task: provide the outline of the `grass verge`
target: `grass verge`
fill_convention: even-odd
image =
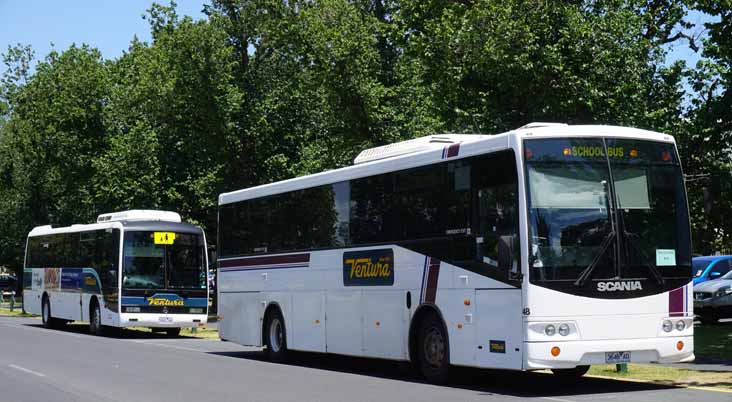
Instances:
[[[33,314],[25,313],[22,312],[22,309],[18,308],[17,308],[12,311],[10,309],[4,308],[0,308],[0,316],[14,316],[27,317],[31,317],[35,316]]]
[[[634,380],[640,380],[658,384],[683,386],[716,388],[726,390],[732,390],[732,372],[710,371],[699,371],[652,365],[629,364],[627,373],[617,373],[615,365],[600,365],[592,366],[588,375],[612,378]]]

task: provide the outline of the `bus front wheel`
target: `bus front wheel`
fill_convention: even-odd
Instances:
[[[563,379],[568,379],[575,380],[580,378],[586,374],[591,367],[588,365],[584,365],[582,366],[578,366],[574,368],[566,369],[552,369],[552,373],[557,376]]]
[[[165,331],[167,337],[177,337],[180,335],[181,329],[182,328],[166,328]]]
[[[275,309],[267,315],[264,334],[265,338],[265,353],[268,359],[273,362],[282,362],[286,360],[287,349],[286,338],[286,331],[283,317],[279,310]]]
[[[419,327],[418,350],[418,366],[422,374],[430,383],[437,384],[443,384],[447,382],[449,371],[449,344],[447,334],[442,321],[434,314],[430,314],[422,320]]]
[[[42,323],[45,328],[51,328],[53,327],[53,323],[51,315],[50,307],[50,303],[48,298],[44,296],[42,303]]]

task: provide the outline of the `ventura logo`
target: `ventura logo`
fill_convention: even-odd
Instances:
[[[601,292],[628,291],[642,290],[642,286],[640,281],[614,281],[610,282],[597,282],[597,290]]]

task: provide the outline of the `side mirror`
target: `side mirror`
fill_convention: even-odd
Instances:
[[[208,251],[208,257],[209,267],[216,267],[217,258],[217,254],[216,250],[214,246],[209,246]]]
[[[710,278],[715,279],[721,276],[721,273],[714,271],[710,273]]]

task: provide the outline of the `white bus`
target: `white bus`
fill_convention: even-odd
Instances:
[[[288,349],[411,361],[430,382],[445,382],[450,365],[519,370],[550,369],[563,376],[582,376],[592,364],[639,362],[680,362],[693,360],[690,230],[685,185],[673,137],[633,128],[534,123],[500,135],[436,135],[363,151],[353,166],[219,195],[219,329],[221,338],[244,345],[264,345],[270,359],[283,360]]]
[[[132,210],[100,215],[96,223],[55,228],[44,226],[34,228],[27,237],[24,277],[31,279],[24,281],[23,301],[26,311],[41,315],[44,327],[57,327],[71,321],[86,321],[90,323],[90,332],[101,335],[106,327],[149,327],[172,336],[178,335],[182,327],[197,327],[206,325],[208,315],[207,258],[205,234],[200,227],[181,222],[179,214],[173,212],[145,210]]]

